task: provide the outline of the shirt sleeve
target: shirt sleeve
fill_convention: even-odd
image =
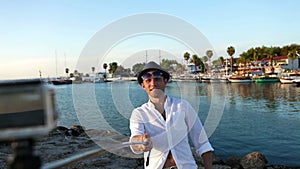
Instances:
[[[131,142],[133,136],[140,135],[145,133],[145,130],[144,125],[141,118],[140,111],[138,109],[134,109],[131,115],[130,120],[130,128],[131,134],[130,139],[129,141]],[[130,147],[133,153],[138,154],[140,154],[144,152],[142,151],[135,151],[132,147],[131,145]]]
[[[183,103],[185,104],[184,108],[185,106],[186,117],[185,117],[187,125],[189,130],[189,134],[192,141],[195,147],[197,153],[200,157],[203,153],[210,151],[212,151],[214,150],[211,145],[209,141],[204,128],[200,120],[198,115],[195,111],[193,107],[186,101]]]

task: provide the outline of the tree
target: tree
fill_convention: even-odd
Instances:
[[[106,80],[107,75],[106,77],[106,70],[108,66],[106,62],[105,64],[104,62],[103,67],[105,70],[104,77]]]
[[[298,50],[294,49],[293,50],[289,52],[287,56],[288,56],[288,59],[289,57],[292,61],[292,66],[291,68],[293,71],[294,67],[294,61],[298,56],[297,55],[297,51]]]
[[[117,70],[118,66],[117,62],[111,62],[113,63],[109,63],[109,73],[113,75],[114,75],[115,71]]]
[[[231,67],[231,71],[233,71],[233,56],[235,52],[235,48],[233,46],[229,46],[227,49],[227,52],[230,57],[231,62],[230,60],[231,64],[230,62]]]
[[[213,55],[213,51],[211,50],[207,50],[206,53],[207,58],[208,57],[210,63],[210,59],[211,59]]]
[[[136,74],[138,74],[141,70],[142,72],[143,67],[144,69],[145,63],[138,63],[132,66],[132,71]]]
[[[195,67],[195,71],[197,71],[198,61],[198,57],[195,53],[193,56],[192,54],[191,63],[193,63]]]
[[[205,70],[205,66],[201,59],[195,54],[193,55],[192,56],[191,63],[193,63],[195,67],[195,72],[197,72],[197,68],[198,66],[201,70],[201,72],[204,72]]]
[[[95,70],[95,67],[91,67],[93,74]]]
[[[187,64],[190,58],[190,53],[186,52],[185,51],[183,58],[184,56],[184,60],[186,61]]]
[[[74,70],[73,78],[74,77],[75,77],[75,81],[81,81],[82,79],[83,74],[78,72],[78,70]]]
[[[65,71],[68,77],[69,72],[69,68],[66,68]]]
[[[164,69],[170,72],[170,73],[175,72],[181,71],[182,69],[182,65],[180,64],[175,60],[162,59],[160,66]]]
[[[121,64],[120,66],[118,66],[114,73],[116,75],[120,75],[122,77],[129,77],[130,75],[130,71],[131,73],[130,69],[127,68],[126,70]]]
[[[268,51],[268,58],[270,59],[271,73],[274,73],[273,61],[274,53],[273,54],[274,49],[272,48],[271,47]]]
[[[224,63],[224,57],[222,56],[221,55],[218,59],[218,61],[219,65],[223,65]]]
[[[208,60],[210,59],[206,56],[204,56],[200,59],[204,62],[210,61]]]
[[[245,68],[248,62],[249,64],[249,60],[243,57],[241,57],[238,59],[238,63],[240,63],[244,65]]]

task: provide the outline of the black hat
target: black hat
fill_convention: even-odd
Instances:
[[[151,70],[157,70],[163,73],[163,77],[167,79],[168,81],[170,77],[170,74],[168,73],[169,72],[161,68],[161,66],[156,63],[152,61],[151,61],[147,63],[143,69],[138,75],[137,77],[139,85],[140,84],[143,82],[142,76],[148,71]]]

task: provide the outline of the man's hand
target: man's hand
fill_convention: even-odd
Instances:
[[[151,150],[153,146],[152,145],[152,141],[150,140],[150,136],[147,134],[143,134],[141,135],[133,136],[131,140],[131,142],[144,142],[147,144],[133,145],[132,148],[136,151],[140,151],[144,152],[149,151]]]

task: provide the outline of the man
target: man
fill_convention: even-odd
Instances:
[[[145,144],[131,146],[132,151],[137,154],[144,152],[145,162],[144,164],[145,168],[160,169],[166,168],[171,169],[196,169],[198,168],[192,154],[188,139],[188,133],[198,155],[202,157],[205,169],[212,169],[212,153],[213,149],[207,138],[206,134],[197,114],[190,104],[186,100],[170,97],[165,94],[165,88],[171,75],[154,62],[149,62],[138,75],[138,81],[142,88],[145,90],[149,97],[149,101],[141,106],[133,110],[130,120],[131,140],[133,142],[144,142]]]

